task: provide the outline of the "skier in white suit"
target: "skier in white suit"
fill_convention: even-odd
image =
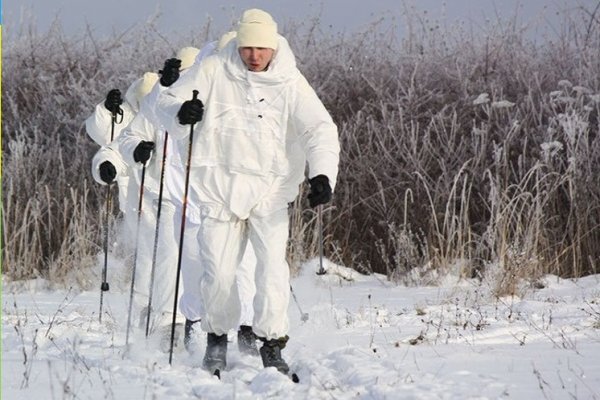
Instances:
[[[144,191],[138,238],[134,235],[137,230],[137,212],[133,213],[131,233],[136,240],[137,252],[136,272],[134,289],[136,294],[135,299],[140,311],[140,325],[145,325],[148,315],[152,316],[150,326],[152,331],[158,328],[162,331],[162,347],[166,350],[170,329],[175,289],[175,268],[177,261],[178,247],[174,232],[179,225],[176,217],[177,211],[177,203],[171,200],[167,190],[161,204],[161,218],[156,253],[156,266],[152,277],[152,259],[154,254],[155,234],[158,205],[160,174],[160,160],[149,163],[144,174]],[[157,75],[150,90],[137,107],[135,116],[118,137],[95,156],[93,162],[94,177],[100,183],[107,184],[124,178],[135,184],[135,212],[139,201],[142,167],[136,162],[146,162],[154,148],[154,143],[136,141],[132,133],[138,130],[155,129],[153,114],[154,102],[160,91],[178,79],[180,71],[188,69],[194,62],[199,50],[192,47],[185,47],[178,52],[176,58],[168,59],[162,69],[159,84]],[[150,291],[152,289],[152,298],[151,311],[148,310]],[[132,144],[134,140],[132,151],[127,146]],[[152,280],[153,286],[149,288]]]
[[[337,128],[329,114],[296,65],[294,56],[286,40],[277,33],[277,26],[270,15],[262,10],[252,9],[244,12],[237,30],[237,36],[220,52],[204,59],[159,97],[156,113],[171,136],[184,139],[190,134],[190,125],[195,125],[190,185],[190,200],[200,205],[201,221],[198,237],[204,271],[200,291],[205,308],[200,325],[207,333],[207,345],[203,363],[205,368],[214,373],[226,367],[227,332],[238,324],[240,307],[235,275],[248,240],[252,243],[257,259],[255,283],[253,330],[263,342],[260,352],[264,367],[272,366],[284,373],[289,373],[289,367],[280,353],[288,333],[289,271],[285,256],[289,222],[287,206],[298,195],[298,183],[291,178],[298,175],[298,164],[291,159],[293,146],[298,146],[309,167],[310,201],[312,207],[329,202],[336,182],[339,158],[339,144]],[[199,91],[199,97],[192,99],[193,90]]]
[[[156,97],[189,69],[195,58],[198,63],[202,54],[210,54],[222,47],[233,36],[228,32],[217,42],[210,43],[198,54],[198,49],[186,48],[179,51],[176,58],[167,60],[161,74],[161,80],[144,99],[139,113],[120,137],[110,146],[126,165],[138,170],[142,163],[146,163],[144,203],[140,230],[144,236],[140,238],[135,283],[136,300],[148,301],[150,281],[154,282],[152,296],[152,326],[162,326],[168,329],[172,316],[172,307],[176,277],[175,273],[178,253],[184,180],[184,162],[187,151],[186,142],[174,140],[168,136],[154,117],[154,108]],[[198,290],[202,273],[202,264],[198,257],[199,252],[197,240],[185,240],[182,255],[182,281],[184,289],[179,304],[179,310],[185,317],[184,342],[188,351],[195,352],[197,346],[193,336],[194,324],[199,321],[202,314],[202,303]],[[242,305],[246,311],[242,316],[241,325],[238,331],[238,345],[241,353],[257,355],[256,338],[250,326],[252,319],[252,301],[254,294],[253,276],[256,260],[252,248],[248,247],[238,274]],[[167,149],[165,159],[163,193],[161,201],[161,223],[157,248],[157,266],[152,279],[150,265],[153,248],[151,246],[154,236],[148,234],[155,227],[163,156],[165,144]],[[186,207],[186,235],[195,239],[200,222],[199,208],[189,201]],[[141,314],[143,320],[148,312],[147,307]],[[165,337],[169,336],[169,330],[165,329]]]
[[[131,173],[121,160],[121,157],[108,145],[123,132],[139,111],[141,101],[150,91],[158,79],[158,74],[147,72],[129,86],[123,99],[119,90],[115,89],[110,90],[104,101],[96,106],[94,112],[85,121],[87,134],[101,147],[95,155],[92,161],[92,175],[97,182],[105,185],[105,180],[117,178],[119,202],[119,209],[123,213],[126,223],[125,227],[131,235],[135,226],[135,211],[137,207],[139,184],[134,180],[130,180]],[[102,171],[100,170],[100,166],[104,161],[108,161]],[[117,168],[123,171],[117,175]]]

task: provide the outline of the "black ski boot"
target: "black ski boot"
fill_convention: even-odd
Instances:
[[[207,333],[207,343],[205,355],[203,359],[203,368],[220,378],[220,373],[226,366],[227,340],[227,334],[217,335],[214,333]]]
[[[257,338],[251,327],[246,325],[241,325],[237,333],[238,342],[238,346],[240,353],[247,355],[255,356],[259,356],[259,351],[256,342]]]
[[[184,343],[185,349],[189,352],[187,353],[193,354],[197,353],[199,349],[199,345],[198,340],[196,336],[199,331],[199,324],[200,320],[196,320],[194,321],[186,319],[184,327]]]
[[[263,362],[264,367],[274,367],[280,372],[288,376],[289,370],[289,366],[281,356],[282,342],[278,339],[273,339],[271,340],[265,340],[263,345],[260,350],[260,354]]]

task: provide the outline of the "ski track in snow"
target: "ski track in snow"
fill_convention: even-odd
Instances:
[[[98,322],[99,291],[48,290],[36,280],[27,285],[4,284],[2,300],[2,399],[19,399],[338,399],[600,399],[600,275],[574,280],[563,280],[548,275],[543,289],[526,289],[523,298],[494,298],[489,287],[475,281],[446,282],[439,287],[416,287],[396,286],[381,276],[363,276],[351,270],[328,263],[329,274],[317,277],[318,262],[314,260],[303,265],[301,275],[292,279],[293,290],[309,320],[304,322],[292,297],[290,304],[290,340],[283,354],[301,382],[296,384],[272,368],[264,369],[260,359],[238,354],[235,331],[229,336],[228,365],[220,380],[200,368],[206,336],[200,336],[201,350],[192,357],[180,345],[174,350],[172,366],[168,362],[168,354],[162,351],[158,334],[145,339],[143,329],[132,329],[129,349],[125,351],[128,292],[115,285],[105,294],[103,323]]]

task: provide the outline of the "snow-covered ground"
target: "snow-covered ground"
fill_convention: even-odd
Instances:
[[[438,287],[409,287],[392,285],[381,276],[362,276],[351,270],[331,265],[327,275],[317,276],[315,261],[304,265],[300,276],[292,280],[293,291],[299,301],[290,303],[291,339],[283,354],[300,379],[298,385],[272,369],[264,369],[259,359],[238,354],[235,334],[230,335],[228,366],[220,381],[198,367],[202,354],[191,358],[181,345],[175,350],[171,366],[167,354],[161,351],[158,338],[145,339],[142,331],[133,331],[129,352],[124,352],[129,290],[112,286],[105,296],[106,315],[100,325],[98,318],[99,291],[85,292],[45,289],[43,282],[32,282],[28,285],[3,284],[2,301],[2,399],[261,399],[265,398],[318,399],[600,399],[600,275],[565,281],[548,275],[543,281],[543,289],[524,288],[522,297],[495,298],[490,287],[478,282],[447,279]],[[303,321],[302,313],[308,313],[308,320]]]

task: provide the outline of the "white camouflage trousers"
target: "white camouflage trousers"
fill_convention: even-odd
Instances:
[[[287,314],[290,294],[289,283],[289,269],[286,259],[286,248],[289,222],[287,210],[285,208],[263,217],[252,215],[245,221],[235,217],[228,221],[224,221],[204,216],[198,234],[198,241],[200,248],[200,255],[204,270],[200,291],[205,309],[205,314],[202,319],[202,330],[220,335],[227,333],[230,329],[235,328],[240,320],[241,311],[239,289],[236,283],[236,273],[242,260],[242,255],[249,240],[256,255],[256,271],[254,277],[256,292],[253,303],[254,315],[252,325],[254,331],[260,338],[275,339],[286,335],[289,327]]]

